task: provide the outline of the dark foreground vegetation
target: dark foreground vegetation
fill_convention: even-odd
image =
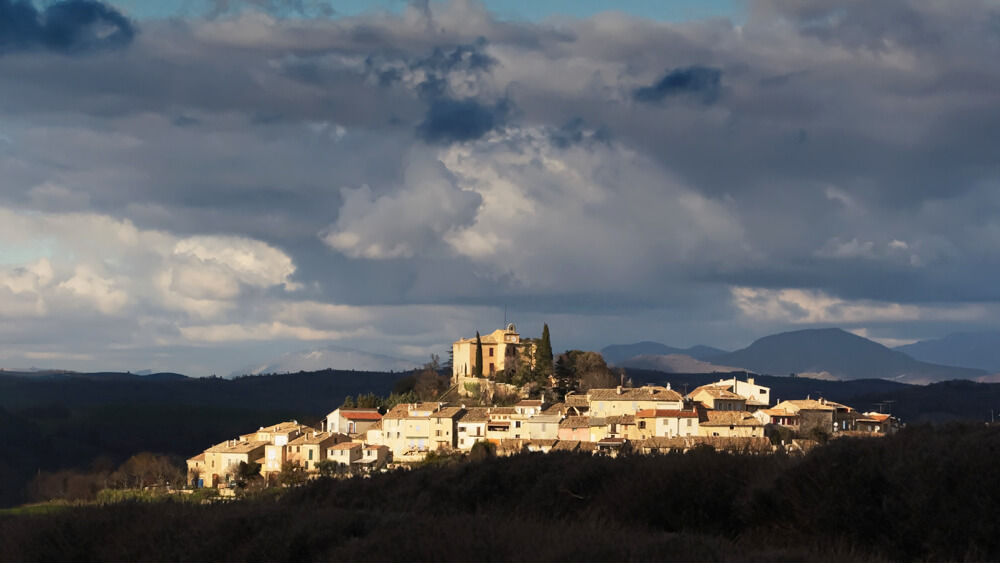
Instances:
[[[707,450],[667,456],[608,458],[563,454],[534,454],[466,461],[347,480],[323,479],[276,497],[208,505],[177,502],[129,503],[76,507],[43,514],[0,516],[0,559],[7,561],[209,560],[218,561],[363,561],[660,560],[716,561],[723,560],[997,560],[1000,556],[1000,520],[995,515],[994,499],[1000,498],[1000,481],[995,470],[1000,449],[1000,429],[965,425],[911,427],[888,439],[837,439],[804,457],[727,455]]]

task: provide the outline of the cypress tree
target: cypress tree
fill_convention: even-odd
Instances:
[[[550,339],[549,329],[546,322],[543,327],[543,332],[541,338],[536,345],[535,362],[535,370],[539,375],[546,376],[552,374],[553,364],[553,354]]]
[[[475,366],[474,373],[476,377],[482,377],[483,370],[482,372],[483,355],[481,338],[479,333],[477,330],[476,337],[476,343]]]

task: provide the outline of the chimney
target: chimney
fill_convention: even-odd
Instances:
[[[621,395],[622,393],[622,387],[623,386],[619,385],[616,390],[618,395]]]
[[[748,383],[752,385],[754,384],[755,380],[754,378],[750,377],[748,377]]]
[[[671,385],[668,381],[666,385],[666,390],[671,390]]]

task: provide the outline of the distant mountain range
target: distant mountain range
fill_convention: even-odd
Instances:
[[[988,370],[925,362],[867,339],[836,328],[824,329],[811,329],[781,333],[759,339],[746,348],[732,352],[703,356],[687,362],[672,357],[678,349],[652,342],[604,348],[606,362],[619,366],[664,371],[670,373],[683,373],[683,369],[675,369],[685,365],[695,368],[691,373],[705,373],[711,371],[747,370],[757,373],[780,375],[796,374],[831,379],[849,380],[874,378],[889,379],[903,383],[923,384],[954,379],[980,379],[988,375]],[[641,352],[630,358],[621,357],[634,350]],[[700,364],[694,360],[711,360],[708,365]],[[657,354],[653,350],[664,350],[670,352]],[[696,348],[714,350],[708,346]]]
[[[699,360],[688,355],[677,354],[661,355],[646,354],[633,357],[613,364],[618,367],[652,370],[668,373],[675,373],[696,374],[741,371],[739,368],[718,365],[714,363]]]
[[[705,361],[728,352],[724,350],[702,345],[698,345],[688,348],[676,348],[655,342],[645,341],[640,343],[607,346],[600,351],[606,362],[610,364],[617,365],[624,361],[633,359],[639,356],[658,356],[683,355],[698,360]]]
[[[926,340],[893,348],[921,361],[952,365],[985,370],[994,374],[1000,372],[1000,331],[990,331],[988,332],[962,332],[954,333],[940,339]]]
[[[420,368],[419,364],[409,360],[371,353],[343,346],[331,345],[318,349],[287,353],[277,358],[241,369],[233,372],[230,376],[267,374],[272,373],[296,373],[300,371],[316,371],[328,369],[366,371],[379,372],[404,371]]]

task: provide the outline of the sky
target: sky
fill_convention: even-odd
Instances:
[[[747,2],[323,2],[319,0],[204,0],[37,3],[0,0],[0,367],[175,371],[193,375],[224,374],[286,353],[333,344],[416,361],[447,352],[451,341],[515,322],[523,336],[537,336],[548,322],[556,350],[652,340],[675,346],[706,344],[733,350],[777,331],[837,326],[892,346],[963,330],[1000,329],[1000,189],[1000,4],[992,1],[751,0]]]

